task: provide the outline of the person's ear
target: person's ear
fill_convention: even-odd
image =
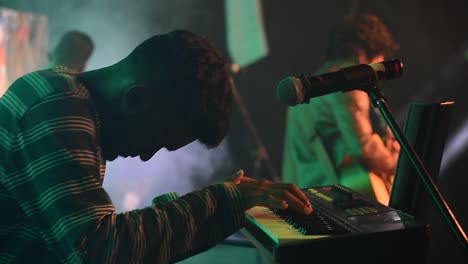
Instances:
[[[131,87],[125,94],[123,100],[123,104],[124,112],[128,115],[143,115],[150,110],[153,103],[153,97],[151,89],[145,86],[136,85]]]

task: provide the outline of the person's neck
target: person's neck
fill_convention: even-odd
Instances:
[[[118,79],[120,75],[114,65],[109,67],[83,72],[78,75],[78,79],[89,91],[101,116],[108,122],[116,117],[115,116],[119,111],[122,85],[119,85]]]
[[[118,71],[111,66],[110,67],[98,69],[96,70],[83,72],[78,75],[78,79],[81,84],[83,84],[90,93],[93,102],[98,114],[101,128],[100,131],[101,145],[105,153],[105,149],[112,148],[114,137],[121,129],[121,124],[122,120],[119,102],[120,101],[122,85],[119,85],[118,78],[121,77]]]
[[[98,96],[107,103],[115,107],[121,102],[122,92],[124,84],[123,79],[124,74],[119,72],[118,66],[115,65],[91,71],[87,71],[79,74],[78,77],[79,81],[83,83],[90,91]]]

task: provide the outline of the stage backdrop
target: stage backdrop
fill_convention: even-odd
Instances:
[[[47,62],[47,48],[48,44],[47,27],[47,16],[18,11],[7,8],[0,8],[0,96],[3,95],[10,84],[19,77],[24,74],[42,68]]]

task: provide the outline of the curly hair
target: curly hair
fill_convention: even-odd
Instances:
[[[125,59],[136,79],[141,80],[147,85],[156,89],[156,96],[162,98],[163,102],[159,101],[160,104],[165,104],[175,122],[183,123],[184,129],[189,129],[192,134],[209,148],[219,145],[226,134],[230,124],[232,107],[232,83],[227,60],[209,39],[185,30],[176,30],[164,34],[153,36],[137,46],[133,52]]]
[[[363,52],[369,58],[382,54],[387,58],[393,56],[399,49],[399,45],[393,38],[392,34],[384,23],[376,15],[368,13],[361,13],[359,14],[347,16],[334,27],[329,36],[328,45],[326,52],[327,59],[351,59],[355,60],[359,54],[359,52]]]
[[[208,38],[183,30],[177,30],[169,33],[176,41],[178,57],[176,64],[177,85],[176,89],[184,89],[185,99],[183,102],[185,110],[192,109],[195,111],[189,111],[190,118],[194,132],[196,137],[209,148],[217,146],[222,140],[226,134],[231,121],[232,101],[233,96],[232,92],[231,79],[228,61]]]

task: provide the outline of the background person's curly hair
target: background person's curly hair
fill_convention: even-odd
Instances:
[[[356,60],[359,55],[359,52],[363,52],[368,58],[372,58],[380,54],[384,54],[385,58],[389,58],[395,54],[399,49],[399,44],[395,42],[391,33],[385,24],[375,15],[367,13],[362,13],[354,15],[346,16],[334,27],[329,36],[328,45],[326,52],[327,59],[331,60],[338,59],[349,59]]]
[[[178,58],[181,63],[176,63],[177,73],[177,84],[180,89],[195,91],[195,93],[189,93],[193,99],[196,98],[199,100],[184,100],[189,107],[194,109],[192,119],[195,134],[200,141],[209,147],[215,147],[220,143],[226,134],[230,124],[231,119],[232,101],[233,93],[232,95],[231,77],[227,60],[214,45],[210,40],[203,36],[196,35],[190,32],[182,30],[178,30],[170,33],[175,38],[178,43]],[[185,89],[189,86],[194,86],[195,89]],[[197,105],[190,105],[193,103]]]

